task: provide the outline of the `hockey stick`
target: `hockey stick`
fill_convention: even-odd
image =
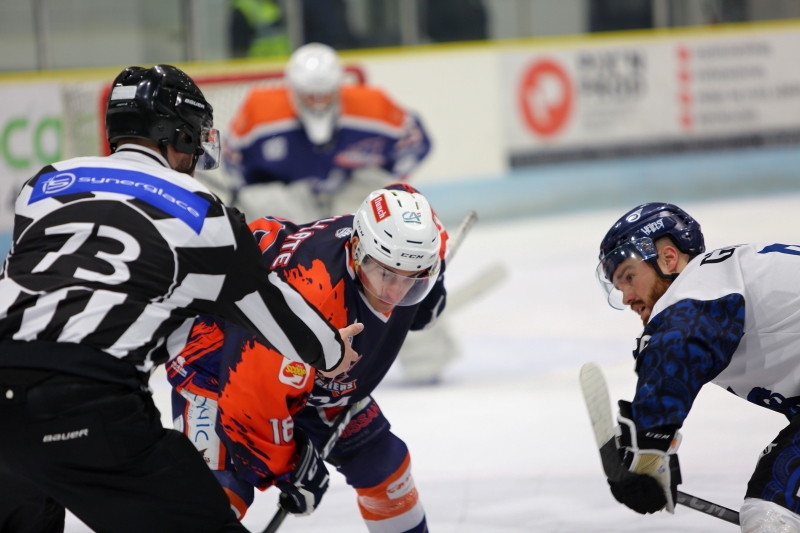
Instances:
[[[445,260],[448,260],[452,258],[460,247],[466,236],[479,218],[475,210],[470,210],[466,215],[456,230],[448,240],[448,247],[445,254]]]
[[[339,438],[355,413],[359,411],[363,400],[354,404],[340,413],[334,421],[332,429],[327,438],[320,455],[323,459],[327,458]],[[468,233],[477,221],[477,214],[474,210],[470,210],[466,215],[450,239],[448,239],[448,247],[445,254],[446,260],[452,259]],[[281,507],[280,507],[262,533],[275,533],[284,521],[288,513]]]
[[[582,391],[593,429],[603,468],[607,477],[612,480],[619,481],[632,474],[622,465],[617,455],[613,422],[608,391],[605,379],[598,366],[593,363],[586,363],[580,370],[580,380]],[[727,508],[682,492],[678,490],[677,497],[677,503],[734,524],[739,525],[739,513]]]
[[[349,423],[352,417],[360,408],[364,404],[360,401],[344,409],[335,419],[320,454],[323,459],[327,458],[339,438]],[[262,533],[275,533],[285,519],[288,513],[283,507],[279,507],[272,519]]]

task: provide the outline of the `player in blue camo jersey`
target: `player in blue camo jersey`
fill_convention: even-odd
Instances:
[[[645,325],[634,352],[638,381],[633,402],[619,401],[617,444],[621,461],[635,476],[629,480],[609,483],[616,499],[641,514],[673,510],[681,475],[676,454],[682,437],[678,433],[702,385],[712,382],[753,403],[784,414],[790,423],[763,451],[748,485],[740,515],[744,533],[798,533],[800,527],[800,426],[800,380],[797,373],[800,358],[800,246],[775,243],[736,245],[705,253],[704,239],[699,223],[675,205],[649,202],[628,212],[613,225],[601,243],[597,276],[613,308],[634,310]]]

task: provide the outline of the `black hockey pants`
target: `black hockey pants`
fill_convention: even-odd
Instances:
[[[0,533],[57,532],[63,530],[64,506],[95,531],[101,533],[247,532],[245,528],[237,521],[224,492],[194,447],[183,434],[162,427],[159,413],[148,393],[123,386],[44,371],[0,368]]]

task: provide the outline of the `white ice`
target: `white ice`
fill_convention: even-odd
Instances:
[[[634,313],[614,311],[604,301],[594,275],[598,244],[607,229],[626,208],[476,226],[449,269],[448,285],[455,290],[480,269],[501,261],[511,273],[505,284],[449,317],[464,349],[464,356],[449,367],[439,387],[403,387],[400,371],[394,368],[374,395],[396,432],[411,449],[414,477],[427,514],[429,530],[436,533],[597,532],[734,532],[735,526],[681,506],[675,514],[639,515],[615,502],[607,487],[578,385],[578,368],[588,360],[599,363],[609,382],[612,400],[632,398],[635,382],[631,350],[641,325]],[[680,453],[684,483],[681,490],[737,510],[759,453],[786,424],[784,417],[741,400],[711,384],[702,390],[683,428],[684,438]],[[681,205],[702,224],[708,248],[747,242],[800,243],[799,195]],[[281,532],[366,532],[357,509],[354,492],[334,470],[331,486],[318,510],[308,518],[288,517]],[[276,489],[259,494],[243,522],[252,531],[262,531],[275,510]],[[165,425],[169,425],[168,386],[161,371],[151,381]],[[69,516],[66,532],[89,531],[76,518]]]

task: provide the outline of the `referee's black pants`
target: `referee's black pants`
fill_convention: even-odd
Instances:
[[[182,433],[162,427],[159,413],[149,393],[124,386],[64,375],[35,371],[0,368],[0,533],[64,531],[64,506],[95,531],[101,533],[247,532],[233,514],[227,497],[196,449]]]

